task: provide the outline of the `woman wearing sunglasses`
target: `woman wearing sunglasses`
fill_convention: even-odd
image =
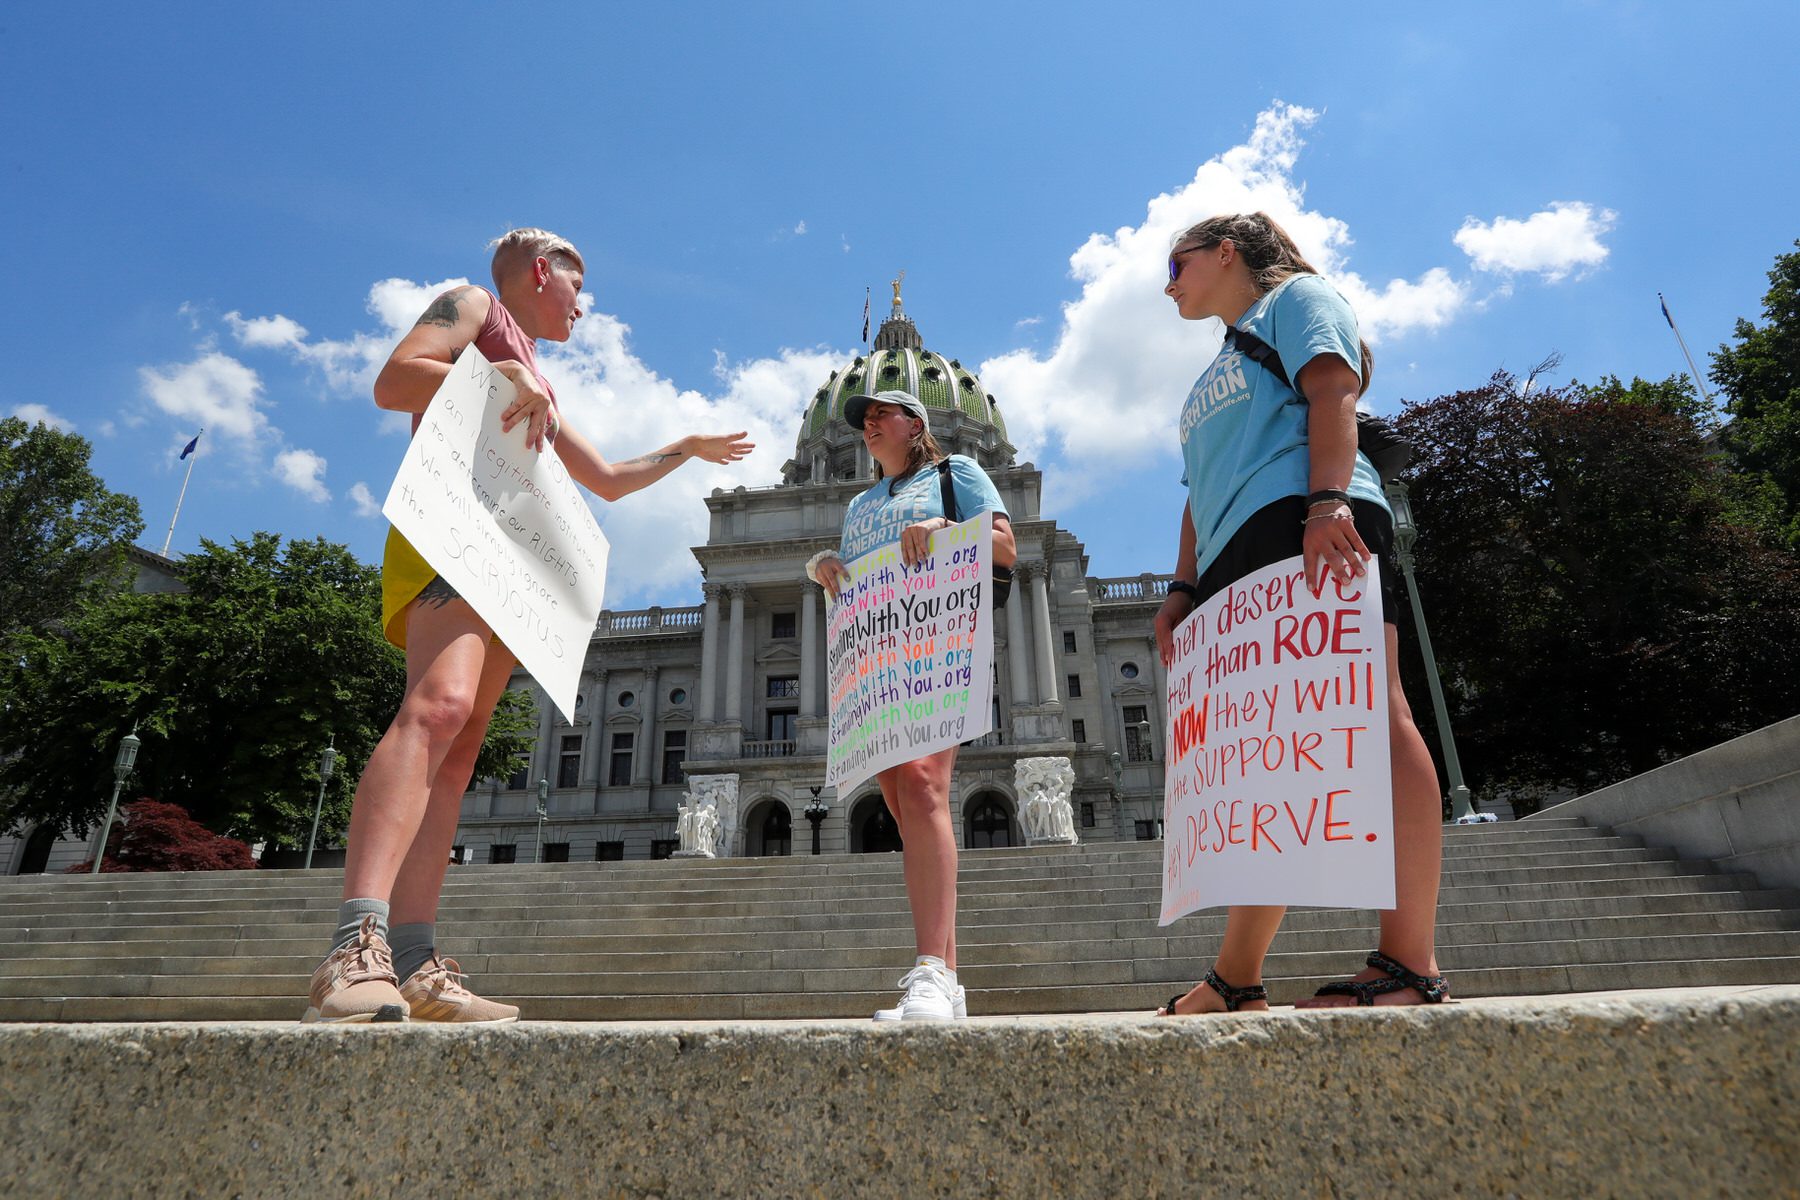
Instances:
[[[877,783],[903,840],[903,873],[915,927],[916,960],[913,969],[899,982],[905,993],[898,1007],[877,1011],[875,1020],[942,1020],[966,1017],[965,989],[958,983],[955,937],[957,852],[948,796],[958,748],[953,747],[878,772]],[[906,391],[887,391],[847,398],[844,409],[846,422],[860,430],[875,467],[876,483],[847,505],[840,550],[822,553],[808,563],[807,573],[833,597],[851,580],[843,562],[898,540],[904,562],[914,564],[928,552],[931,535],[953,523],[945,514],[943,481],[937,466],[944,456],[930,432],[923,402]],[[950,455],[947,461],[954,500],[961,520],[993,512],[993,564],[1010,568],[1017,557],[1013,534],[1000,496],[978,463],[964,455]]]
[[[1172,633],[1204,599],[1250,572],[1300,553],[1310,585],[1362,576],[1368,559],[1378,556],[1386,647],[1396,855],[1396,908],[1380,913],[1380,945],[1354,979],[1328,985],[1301,1007],[1437,1003],[1449,996],[1435,959],[1435,924],[1441,865],[1441,809],[1435,769],[1402,691],[1398,668],[1396,568],[1392,560],[1393,522],[1377,474],[1357,449],[1356,402],[1368,385],[1372,362],[1348,303],[1305,261],[1289,236],[1265,214],[1216,216],[1186,229],[1173,243],[1166,291],[1184,320],[1220,319],[1227,327],[1227,343],[1190,392],[1179,424],[1189,497],[1182,511],[1176,578],[1153,624],[1165,664],[1172,658]],[[1166,1016],[1268,1008],[1262,966],[1285,910],[1278,906],[1233,906],[1216,961],[1201,983],[1158,1010]],[[1292,384],[1241,351],[1257,343],[1272,347]]]

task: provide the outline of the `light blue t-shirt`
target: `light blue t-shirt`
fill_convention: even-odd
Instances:
[[[932,518],[946,516],[942,500],[940,475],[935,465],[927,462],[904,480],[882,479],[847,505],[839,554],[845,563],[879,546],[897,541],[906,526]],[[949,455],[951,478],[960,520],[966,521],[990,510],[1001,516],[1007,515],[1002,500],[989,478],[975,461],[963,455]]]
[[[1282,498],[1309,494],[1308,406],[1296,391],[1236,349],[1226,346],[1195,383],[1182,409],[1180,427],[1184,477],[1195,534],[1198,569],[1203,572],[1252,513]],[[1315,274],[1299,274],[1284,281],[1249,307],[1237,326],[1273,347],[1292,380],[1320,354],[1335,354],[1360,375],[1359,334],[1354,312],[1333,286]],[[1377,473],[1359,451],[1348,490],[1353,497],[1387,506]]]

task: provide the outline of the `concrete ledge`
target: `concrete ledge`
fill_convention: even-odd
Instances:
[[[1800,888],[1800,719],[1797,715],[1642,774],[1551,807],[1519,824],[1524,828],[1541,819],[1577,817],[1618,834],[1638,837],[1651,846],[1675,849],[1683,858],[1712,860],[1723,870],[1751,872],[1768,888]]]
[[[1792,1195],[1800,1146],[1800,986],[1487,1000],[1433,1008],[1171,1020],[1119,1015],[979,1019],[951,1026],[876,1026],[870,1022],[583,1024],[537,1023],[483,1030],[222,1025],[0,1026],[0,1115],[11,1195],[408,1195],[877,1196],[1451,1195]]]

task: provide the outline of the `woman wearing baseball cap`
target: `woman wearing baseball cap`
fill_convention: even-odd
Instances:
[[[949,806],[949,789],[957,752],[955,746],[879,772],[876,777],[884,801],[899,829],[903,844],[903,871],[915,928],[916,962],[899,984],[905,991],[898,1007],[877,1011],[875,1020],[941,1020],[966,1017],[965,989],[958,983],[955,937],[957,850]],[[926,555],[932,534],[954,523],[945,513],[939,463],[946,458],[931,435],[923,402],[902,390],[849,397],[844,408],[846,421],[860,430],[875,467],[876,483],[847,505],[840,549],[822,553],[809,562],[806,572],[834,598],[851,578],[844,564],[879,546],[899,542],[902,559],[910,565]],[[1017,556],[1014,539],[1002,499],[980,465],[964,455],[949,455],[947,463],[958,519],[967,520],[985,512],[993,512],[993,563],[1009,569]]]

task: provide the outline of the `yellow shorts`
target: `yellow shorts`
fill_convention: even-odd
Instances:
[[[406,610],[437,573],[397,530],[390,526],[386,542],[382,567],[382,618],[384,635],[391,643],[403,650],[406,645]]]

